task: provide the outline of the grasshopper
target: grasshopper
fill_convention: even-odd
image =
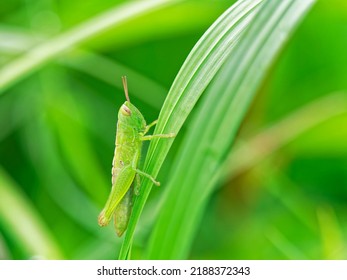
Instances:
[[[146,135],[151,127],[157,123],[157,120],[148,125],[140,111],[130,102],[126,77],[124,75],[122,79],[126,100],[124,104],[119,108],[118,117],[116,139],[114,156],[112,166],[112,188],[110,194],[106,203],[98,218],[98,222],[100,226],[104,226],[108,225],[113,215],[117,235],[121,236],[126,229],[130,216],[132,208],[133,194],[139,194],[140,176],[148,178],[156,185],[161,185],[152,176],[138,169],[138,165],[141,153],[143,141],[149,141],[155,138],[171,138],[175,137],[175,133],[151,135]]]

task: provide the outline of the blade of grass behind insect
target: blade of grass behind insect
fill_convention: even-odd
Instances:
[[[342,233],[333,209],[330,206],[320,205],[317,210],[317,201],[304,192],[302,188],[298,186],[275,165],[266,163],[256,170],[257,175],[260,179],[260,181],[265,183],[265,188],[270,194],[275,196],[280,203],[300,221],[310,229],[310,233],[311,244],[307,246],[305,251],[306,259],[343,259],[345,250],[342,238]],[[285,238],[276,238],[281,236],[273,235],[270,227],[267,235],[268,239],[272,242],[274,246],[285,254],[290,259],[303,259],[290,253],[296,247],[298,251],[303,251],[299,248],[306,245],[304,240],[300,241],[304,244],[298,244],[299,240],[294,241],[292,235],[290,241]],[[298,231],[303,232],[304,228],[298,225]],[[321,247],[324,247],[325,251],[322,256]],[[317,213],[318,219],[314,218]],[[296,243],[295,247],[292,244]]]
[[[198,31],[199,32],[213,21],[225,8],[228,4],[227,1],[220,1],[213,3],[209,3],[212,1],[194,1],[168,0],[150,1],[138,0],[123,4],[102,13],[90,20],[83,22],[53,38],[47,37],[47,33],[39,27],[29,31],[18,27],[0,23],[0,64],[13,67],[15,61],[25,63],[24,57],[28,54],[30,49],[42,48],[45,49],[43,46],[56,48],[55,43],[60,42],[59,38],[66,36],[63,41],[68,49],[73,48],[87,41],[88,47],[115,51],[146,42],[174,36],[180,36]],[[34,69],[27,69],[29,72],[24,72],[9,84],[13,84],[22,78],[22,74],[26,76],[39,67],[61,55],[65,55],[66,50],[55,52],[54,51],[47,61],[41,63],[37,57],[32,59]],[[56,10],[46,6],[42,11],[56,13]],[[121,20],[132,8],[134,13],[125,20]],[[28,51],[24,56],[10,62],[16,55]],[[67,35],[72,32],[76,36],[71,36],[76,42],[72,44]],[[79,18],[86,17],[88,13],[84,9],[78,17]],[[145,9],[143,7],[148,5],[157,3],[157,7]],[[64,21],[64,12],[71,13],[63,9],[59,9],[59,14],[62,13],[62,20]],[[36,7],[32,7],[37,12],[44,7]],[[11,15],[15,17],[19,10],[16,9]],[[84,33],[85,37],[81,38],[79,33]],[[94,14],[94,12],[89,11],[89,14]],[[190,17],[193,12],[195,17]],[[27,6],[30,10],[32,5]],[[28,17],[28,12],[24,12]],[[42,50],[41,55],[45,55]],[[122,71],[122,76],[126,73]],[[134,12],[138,9],[138,13]],[[36,45],[40,42],[40,46]],[[29,16],[29,19],[34,17]]]
[[[5,242],[4,238],[2,234],[2,232],[0,232],[0,260],[4,260],[11,259],[11,256],[10,251],[8,247],[8,244],[5,244]]]
[[[265,1],[259,12],[252,22],[249,29],[236,45],[226,64],[221,70],[206,94],[204,99],[196,114],[180,151],[177,155],[170,182],[167,188],[162,208],[154,230],[151,236],[148,251],[147,259],[183,259],[187,257],[204,210],[217,181],[213,175],[221,169],[239,126],[259,86],[274,58],[290,33],[313,3],[311,0],[289,0],[287,1]]]
[[[327,121],[347,114],[347,96],[345,92],[336,92],[317,99],[296,110],[292,113],[268,127],[264,129],[256,135],[241,142],[235,143],[234,149],[230,153],[226,162],[225,168],[222,175],[219,174],[215,176],[221,176],[223,180],[231,179],[247,171],[272,154],[290,143],[312,129]]]
[[[162,108],[154,134],[169,133],[178,133],[190,112],[205,89],[216,73],[223,64],[243,31],[249,23],[262,1],[239,1],[218,18],[212,26],[208,29],[195,46],[187,58],[176,77]],[[144,179],[141,189],[141,195],[136,199],[122,248],[119,257],[121,259],[125,259],[130,248],[132,239],[136,225],[152,187],[152,183]],[[162,164],[172,144],[173,140],[165,139],[165,141],[152,140],[150,145],[148,153],[145,161],[144,170],[153,176],[157,175]]]
[[[21,246],[24,252],[27,253],[29,258],[38,257],[52,259],[61,259],[63,256],[58,245],[51,234],[48,228],[35,208],[20,190],[5,171],[0,168],[0,195],[1,199],[0,208],[0,219],[6,229],[17,244]]]
[[[317,208],[317,212],[318,222],[320,230],[322,243],[322,258],[330,260],[344,259],[346,256],[346,247],[343,241],[343,232],[340,226],[336,215],[334,210],[331,206],[324,205]]]
[[[16,59],[9,63],[0,70],[0,93],[2,93],[4,89],[10,86],[20,79],[28,75],[52,59],[63,53],[63,52],[71,49],[112,28],[120,25],[132,19],[175,4],[182,0],[149,0],[145,1],[132,1],[121,5],[107,11],[91,19],[86,21],[66,32],[61,34],[50,40],[35,47]]]
[[[0,24],[0,51],[1,55],[5,55],[10,54],[16,55],[21,52],[23,52],[32,47],[40,40],[36,36],[34,37],[31,33],[22,31],[18,28],[12,28],[2,24]]]
[[[310,259],[303,250],[296,245],[291,242],[279,229],[275,227],[270,227],[272,228],[268,228],[265,234],[270,243],[281,253],[283,254],[284,258],[284,259],[293,260],[305,260]]]

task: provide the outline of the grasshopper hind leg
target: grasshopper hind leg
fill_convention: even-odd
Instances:
[[[116,233],[120,238],[126,230],[127,229],[130,218],[132,212],[134,188],[134,183],[133,183],[117,206],[114,213],[114,225]]]

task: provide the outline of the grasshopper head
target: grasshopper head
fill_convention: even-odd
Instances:
[[[140,130],[144,129],[146,125],[144,118],[138,109],[132,104],[128,101],[127,102],[126,100],[119,110],[118,116],[118,120],[123,123],[127,125],[131,126]]]
[[[123,76],[122,79],[125,95],[127,101],[122,105],[119,111],[118,116],[118,120],[122,123],[133,128],[138,130],[139,131],[144,131],[146,124],[144,118],[138,109],[132,104],[131,103],[129,98],[127,81],[126,76]]]

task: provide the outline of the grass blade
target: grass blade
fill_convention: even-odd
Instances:
[[[261,1],[239,1],[222,15],[206,32],[195,46],[187,58],[181,69],[176,77],[161,111],[154,134],[169,133],[169,132],[178,133],[190,112],[209,83],[223,64],[230,53],[241,34],[253,17]],[[140,216],[151,189],[151,182],[144,180],[141,189],[141,194],[135,201],[133,210],[119,258],[125,260],[130,247],[136,224]],[[148,153],[145,161],[144,170],[151,175],[156,176],[172,144],[173,140],[166,139],[165,141],[152,140],[150,145]]]
[[[301,248],[299,248],[294,244],[290,242],[282,232],[278,229],[274,227],[269,229],[268,230],[266,234],[267,238],[277,250],[281,252],[285,258],[285,259],[292,260],[305,260],[309,259],[309,258]]]
[[[230,57],[210,88],[191,124],[189,131],[175,162],[170,183],[168,187],[161,212],[151,237],[147,258],[152,259],[183,259],[187,256],[204,209],[218,179],[213,175],[221,169],[240,124],[259,86],[274,58],[290,33],[300,20],[314,1],[287,0],[289,1],[265,1],[259,12],[252,22],[250,27],[231,52]]]
[[[241,143],[235,143],[234,149],[230,153],[226,162],[226,167],[222,175],[222,180],[233,178],[257,165],[257,164],[306,132],[330,119],[347,113],[347,100],[345,91],[344,92],[333,93],[318,99],[306,105],[262,131],[253,137]]]
[[[22,56],[8,64],[0,70],[0,93],[18,80],[26,76],[41,66],[65,51],[77,46],[101,33],[106,31],[116,26],[120,25],[129,20],[176,3],[180,0],[150,0],[146,1],[136,1],[124,4],[99,15],[60,35],[32,49]]]
[[[59,247],[43,221],[33,205],[29,201],[21,192],[5,171],[0,168],[0,195],[1,199],[0,208],[0,219],[6,229],[22,248],[24,252],[28,253],[29,258],[38,257],[52,259],[59,259],[63,258],[62,253]]]
[[[343,241],[342,232],[341,228],[338,222],[334,209],[328,206],[324,205],[325,206],[320,206],[317,210],[318,221],[320,229],[323,248],[323,259],[334,260],[344,259],[346,256],[346,247]]]

